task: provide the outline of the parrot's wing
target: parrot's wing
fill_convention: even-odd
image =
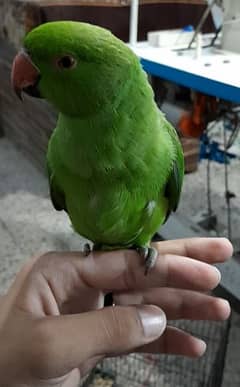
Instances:
[[[181,189],[181,179],[177,163],[175,162],[174,162],[172,170],[166,185],[165,192],[165,196],[168,200],[168,208],[166,216],[165,221],[166,222],[169,216],[172,211],[176,211],[180,199]]]
[[[182,147],[179,140],[178,136],[174,128],[168,123],[168,130],[171,136],[175,146],[176,152],[176,156],[173,162],[172,167],[166,186],[165,191],[165,195],[168,200],[168,209],[165,221],[165,223],[172,211],[175,212],[178,206],[180,198],[183,180],[184,170],[184,160]]]
[[[65,197],[64,192],[62,192],[62,191],[57,184],[54,174],[51,169],[48,161],[47,164],[47,168],[49,183],[50,190],[50,194],[51,200],[55,209],[59,211],[63,210],[67,212]]]

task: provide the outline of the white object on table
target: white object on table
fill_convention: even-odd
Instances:
[[[224,0],[224,5],[225,9],[224,12],[224,17],[222,35],[222,49],[240,53],[240,46],[239,42],[240,30],[240,0]]]
[[[147,39],[150,45],[156,47],[187,47],[191,40],[194,34],[194,31],[186,31],[182,29],[173,29],[169,30],[151,31],[147,33]]]
[[[235,53],[228,52],[214,48],[202,49],[202,55],[197,61],[195,55],[195,49],[179,51],[175,51],[168,48],[159,48],[150,46],[148,42],[139,42],[134,46],[130,46],[136,54],[141,60],[144,69],[148,73],[193,89],[201,92],[234,102],[240,103],[240,78],[239,74],[240,64],[240,55]],[[203,35],[203,40],[206,38]]]

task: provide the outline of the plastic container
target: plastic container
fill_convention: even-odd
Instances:
[[[181,29],[164,30],[158,31],[154,31],[148,32],[147,37],[147,39],[150,45],[156,47],[183,47],[187,46],[190,42],[194,34],[194,32],[193,28],[187,27]]]

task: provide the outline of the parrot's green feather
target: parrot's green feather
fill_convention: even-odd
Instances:
[[[176,159],[173,163],[172,169],[166,184],[165,195],[168,200],[168,210],[166,216],[165,223],[172,211],[176,212],[180,199],[181,191],[183,180],[184,165],[184,161],[182,151],[182,147],[181,147],[175,131],[171,125],[167,124],[168,129],[171,136],[175,138],[176,154]]]
[[[49,181],[50,195],[53,205],[56,210],[61,211],[63,210],[67,212],[67,210],[64,192],[60,189],[58,185],[55,177],[54,174],[51,169],[48,162],[47,163],[47,167],[48,177]]]
[[[179,170],[178,166],[176,162],[174,162],[172,170],[166,185],[165,196],[168,200],[168,209],[166,214],[165,223],[172,211],[176,211],[180,198],[181,189],[180,180]]]
[[[133,246],[148,246],[153,235],[171,211],[175,211],[179,201],[183,176],[183,154],[176,132],[161,113],[154,101],[153,92],[137,57],[125,44],[104,29],[84,23],[68,22],[56,22],[45,24],[32,31],[25,39],[25,46],[35,65],[41,73],[39,88],[42,96],[49,100],[60,112],[58,122],[49,143],[47,157],[52,200],[57,209],[66,209],[74,227],[77,232],[105,248],[115,248]],[[58,59],[70,54],[76,65],[70,69],[58,68]]]

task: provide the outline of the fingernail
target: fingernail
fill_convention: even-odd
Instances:
[[[145,337],[149,339],[151,338],[153,339],[158,337],[162,334],[166,327],[166,317],[163,311],[157,307],[155,306],[150,305],[146,305],[144,306],[139,306],[137,307],[142,324],[144,332]]]
[[[216,274],[218,283],[220,283],[221,279],[221,273],[219,269],[215,266],[212,266],[213,269],[214,267]]]
[[[220,298],[216,301],[218,302],[217,306],[218,304],[219,315],[219,319],[224,320],[228,319],[231,313],[231,307],[228,301],[224,299]]]
[[[230,308],[231,309],[229,301],[225,300],[227,299],[219,298],[219,302],[220,301],[222,306],[229,312],[230,312]]]
[[[203,340],[199,339],[197,344],[196,347],[197,356],[199,356],[199,357],[203,356],[206,350],[207,346],[205,342]]]

